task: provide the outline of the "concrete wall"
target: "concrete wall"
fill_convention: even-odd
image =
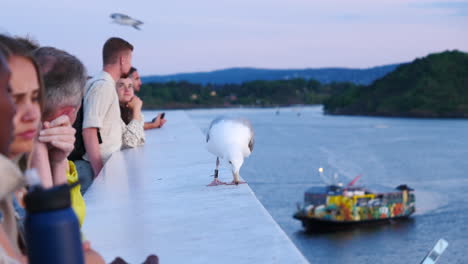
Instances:
[[[147,141],[145,146],[116,153],[110,159],[85,196],[87,211],[83,232],[94,248],[103,255],[106,261],[110,262],[117,256],[121,256],[130,263],[140,263],[150,254],[158,255],[161,263],[236,263],[309,263],[303,256],[257,199],[248,185],[205,187],[211,181],[216,159],[205,149],[205,137],[190,119],[184,111],[172,111],[167,113],[168,122],[164,128],[146,132]],[[220,171],[220,179],[231,182],[232,176],[227,167]]]

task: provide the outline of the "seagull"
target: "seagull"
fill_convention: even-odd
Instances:
[[[115,21],[112,22],[114,22],[121,25],[128,25],[133,27],[138,30],[141,30],[138,26],[142,25],[143,23],[144,22],[134,19],[127,15],[119,13],[114,13],[109,16]]]
[[[246,182],[239,180],[239,171],[244,161],[244,159],[252,153],[254,145],[254,131],[249,121],[243,118],[218,117],[212,121],[208,131],[206,139],[208,151],[216,156],[216,168],[214,174],[214,179],[208,186],[214,186],[227,184],[218,180],[218,170],[220,162],[220,158],[229,162],[230,163],[233,176],[233,181],[227,185],[236,185],[244,183]]]

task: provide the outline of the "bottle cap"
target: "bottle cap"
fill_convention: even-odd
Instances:
[[[58,210],[70,207],[71,206],[70,187],[66,184],[61,185],[46,189],[40,186],[35,186],[26,194],[24,199],[26,207],[27,212],[32,213],[44,212]]]

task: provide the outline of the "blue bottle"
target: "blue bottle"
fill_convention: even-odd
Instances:
[[[25,221],[25,229],[28,259],[30,264],[84,264],[83,250],[78,219],[77,218],[71,207],[70,188],[67,184],[54,187],[53,188],[45,189],[39,186],[34,186],[25,197],[25,201],[27,213]]]

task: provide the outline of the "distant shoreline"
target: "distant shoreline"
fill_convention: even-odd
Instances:
[[[205,109],[209,110],[214,109],[270,109],[283,108],[306,107],[314,107],[323,106],[323,104],[314,104],[288,105],[267,106],[247,105],[218,106],[197,106],[175,107],[155,107],[143,108],[144,111],[165,110],[198,110]],[[384,114],[366,113],[368,114],[360,113],[329,113],[324,110],[323,115],[337,116],[360,117],[369,117],[392,118],[397,118],[420,119],[460,119],[458,120],[468,119],[468,116],[461,116],[457,115],[449,116],[425,115],[418,115],[410,114],[406,115],[400,114]]]
[[[323,115],[338,116],[346,116],[371,117],[392,118],[401,118],[422,119],[468,119],[468,116],[452,115],[435,115],[429,114],[425,115],[407,114],[398,114],[396,113],[388,114],[366,113],[368,114],[358,113],[329,113],[325,111],[324,111]]]
[[[214,105],[204,105],[188,106],[176,107],[178,106],[170,107],[143,107],[142,111],[143,110],[149,111],[154,110],[180,110],[201,109],[237,109],[242,108],[263,109],[270,108],[274,109],[278,107],[280,108],[293,107],[303,107],[324,106],[321,104],[302,104],[300,105],[296,104],[290,105],[286,104],[284,105],[273,105],[269,106],[247,105],[229,105],[231,106],[218,105],[212,106]]]

